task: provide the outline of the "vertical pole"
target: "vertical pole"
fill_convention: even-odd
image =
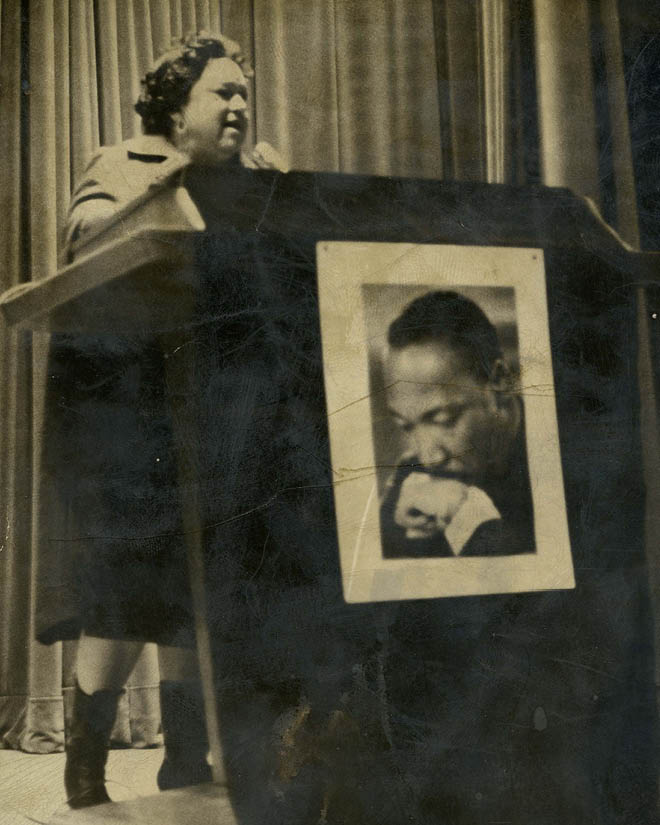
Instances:
[[[536,49],[536,62],[540,123],[541,161],[544,185],[571,187],[577,194],[589,196],[599,203],[598,151],[591,57],[589,10],[587,0],[534,0],[534,18]]]
[[[507,166],[510,156],[509,134],[510,126],[508,85],[510,72],[510,15],[509,0],[482,0],[480,23],[482,63],[486,166],[486,180],[490,183],[507,183]]]
[[[601,0],[600,4],[608,98],[608,108],[611,131],[612,157],[616,190],[617,230],[628,243],[635,247],[639,247],[639,233],[635,183],[622,50],[617,0]]]
[[[197,651],[201,678],[208,738],[212,759],[212,779],[219,784],[225,777],[219,727],[212,649],[207,617],[207,603],[203,538],[203,526],[199,493],[199,437],[196,399],[199,389],[195,383],[195,346],[180,332],[163,336],[161,343],[163,351],[178,468],[179,486],[184,535],[193,605]]]

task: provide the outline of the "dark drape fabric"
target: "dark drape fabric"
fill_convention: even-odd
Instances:
[[[648,180],[635,177],[635,158],[640,165],[656,132],[652,119],[658,108],[650,105],[658,74],[641,72],[649,86],[641,93],[650,96],[646,106],[639,100],[640,80],[635,78],[636,67],[657,40],[658,25],[648,22],[649,6],[642,2],[625,4],[610,0],[590,3],[585,0],[534,0],[534,17],[542,179],[547,185],[566,186],[595,200],[626,242],[635,248],[641,244],[636,188],[643,194],[653,188]],[[638,373],[643,451],[643,468],[646,491],[645,536],[652,601],[654,609],[656,650],[660,642],[660,570],[658,551],[660,544],[660,441],[658,423],[657,382],[658,332],[651,328],[658,316],[659,296],[657,288],[650,291],[637,289],[638,319]],[[625,46],[636,45],[634,60],[624,61]],[[660,698],[660,665],[656,656],[656,693]],[[642,113],[652,120],[643,129],[639,121]],[[631,115],[633,128],[639,130],[631,142]],[[657,226],[657,208],[653,216]]]
[[[641,0],[628,0],[626,14],[621,17],[621,60],[623,67],[619,81],[619,99],[625,95],[625,112],[629,117],[622,126],[630,132],[630,149],[623,152],[629,163],[631,152],[633,167],[620,194],[621,199],[638,203],[639,233],[642,249],[657,250],[660,246],[660,186],[660,84],[657,79],[660,62],[660,43],[657,9]],[[657,558],[660,545],[660,440],[655,418],[648,414],[645,423],[647,438],[647,483],[649,491],[647,511],[647,544],[649,549],[651,584],[654,605],[660,605],[660,565]],[[647,332],[652,349],[643,363],[643,375],[648,395],[657,399],[660,395],[660,371],[657,367],[660,357],[660,288],[656,285],[647,292],[646,312],[641,315],[642,332]],[[656,610],[656,651],[660,643],[660,621],[657,617],[660,610]],[[660,685],[660,668],[656,666],[656,684]],[[621,154],[618,146],[612,148],[612,155]]]
[[[251,97],[251,141],[266,140],[278,148],[293,169],[523,183],[539,181],[576,187],[582,193],[598,196],[598,176],[593,174],[596,121],[592,106],[594,77],[585,69],[591,57],[583,2],[544,0],[19,0],[2,0],[0,7],[0,102],[4,123],[4,153],[0,166],[0,196],[2,200],[0,289],[55,273],[62,221],[73,184],[97,145],[115,143],[140,132],[133,105],[139,90],[139,78],[172,37],[196,29],[221,30],[240,42],[256,68]],[[33,640],[32,608],[41,494],[38,459],[43,440],[49,438],[43,412],[47,339],[0,327],[0,744],[40,752],[62,748],[64,716],[73,679],[74,646],[69,644],[44,647]],[[141,745],[158,742],[157,660],[155,648],[148,646],[132,677],[118,719],[114,739]],[[67,513],[50,513],[47,531],[54,536]],[[557,64],[557,48],[576,65]],[[574,140],[580,139],[582,160],[574,159]],[[557,14],[569,15],[571,23],[561,27]],[[537,79],[542,118],[537,117]]]

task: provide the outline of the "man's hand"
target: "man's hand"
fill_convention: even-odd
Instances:
[[[486,492],[474,486],[470,486],[456,480],[437,478],[421,472],[413,472],[403,482],[394,515],[395,522],[406,531],[406,539],[428,539],[442,532],[454,554],[459,556],[477,529],[486,522],[501,519],[501,515]]]
[[[406,530],[406,539],[422,538],[428,538],[439,532],[444,531],[467,498],[468,486],[457,480],[436,478],[425,473],[414,472],[407,476],[402,485],[394,516],[395,523]]]

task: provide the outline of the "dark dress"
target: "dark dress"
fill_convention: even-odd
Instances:
[[[45,394],[45,434],[41,458],[36,609],[36,636],[44,643],[77,638],[83,628],[89,635],[187,645],[195,643],[182,533],[177,477],[165,384],[162,347],[156,338],[145,335],[84,335],[54,334],[51,338]],[[176,178],[188,162],[162,137],[147,136],[100,150],[92,159],[72,198],[67,224],[67,246],[153,187]]]
[[[162,356],[158,343],[147,339],[55,335],[51,344],[46,397],[47,431],[42,458],[41,528],[37,601],[37,637],[44,643],[77,637],[83,628],[88,634],[109,638],[192,644],[190,600],[185,565],[176,469],[164,391]]]

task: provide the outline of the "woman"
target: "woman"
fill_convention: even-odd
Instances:
[[[76,696],[67,745],[65,781],[69,805],[78,808],[109,801],[103,778],[108,746],[119,695],[146,641],[158,642],[161,674],[161,706],[166,752],[157,780],[162,790],[210,780],[204,717],[194,649],[194,633],[179,513],[179,499],[164,387],[161,347],[147,336],[56,336],[51,345],[47,387],[48,435],[42,462],[47,517],[40,520],[48,528],[56,511],[66,535],[41,534],[43,554],[37,603],[37,637],[45,643],[78,637]],[[248,125],[247,78],[251,73],[236,43],[224,37],[198,34],[184,38],[162,57],[142,81],[142,93],[135,107],[143,122],[144,136],[98,151],[73,195],[66,227],[70,260],[72,245],[147,190],[182,175],[187,168],[278,168],[275,152],[263,144],[249,155],[241,155]]]

